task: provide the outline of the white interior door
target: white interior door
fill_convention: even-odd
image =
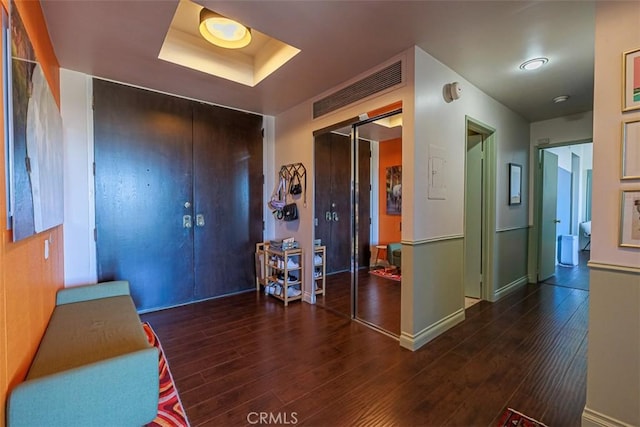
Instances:
[[[546,150],[542,150],[541,160],[542,178],[541,193],[539,255],[539,265],[538,280],[542,281],[547,279],[555,274],[557,240],[556,236],[557,214],[557,193],[558,171],[558,156]]]
[[[465,286],[465,296],[475,298],[481,298],[482,270],[482,246],[483,180],[483,135],[468,135],[467,140],[466,174],[465,197],[465,256],[464,260],[465,266],[464,282]]]

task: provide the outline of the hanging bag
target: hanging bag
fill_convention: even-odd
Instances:
[[[298,219],[298,211],[297,206],[295,202],[294,202],[287,204],[283,207],[282,211],[283,217],[281,218],[285,221],[293,221]]]
[[[293,172],[289,188],[289,193],[292,195],[297,195],[302,194],[303,190],[302,185],[300,179],[300,175],[297,169],[296,168]]]
[[[282,213],[281,212],[286,204],[286,180],[284,176],[280,174],[279,182],[277,187],[275,187],[269,202],[268,203],[268,207],[274,211],[272,212],[278,216],[278,212]]]

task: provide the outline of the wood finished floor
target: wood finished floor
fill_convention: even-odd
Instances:
[[[369,274],[369,269],[361,269],[358,274],[358,302],[357,317],[370,323],[396,336],[400,335],[401,282],[396,281]],[[317,304],[349,318],[351,311],[351,272],[343,272],[327,276],[326,282],[327,294],[317,297]]]
[[[578,265],[574,266],[569,266],[555,265],[555,275],[544,281],[544,283],[558,286],[562,286],[581,289],[585,290],[589,290],[589,269],[587,265],[590,257],[590,250],[578,251]]]
[[[467,309],[465,321],[415,352],[400,348],[398,342],[329,310],[303,303],[293,303],[287,308],[273,298],[257,293],[247,293],[142,315],[142,319],[151,323],[161,341],[183,403],[192,426],[236,426],[249,424],[247,417],[251,412],[268,412],[291,424],[294,416],[299,425],[322,426],[392,425],[405,426],[492,426],[506,407],[511,407],[551,426],[579,426],[585,401],[588,291],[539,283],[527,286],[493,304],[483,301]]]

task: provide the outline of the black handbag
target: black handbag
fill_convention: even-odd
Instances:
[[[285,221],[293,221],[298,219],[298,211],[297,206],[295,202],[289,204],[287,204],[282,208],[282,212],[283,216],[282,220]]]
[[[295,170],[291,179],[290,184],[289,192],[293,195],[297,195],[302,194],[303,191],[300,179],[300,176],[297,170]]]

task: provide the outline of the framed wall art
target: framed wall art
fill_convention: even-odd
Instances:
[[[623,122],[622,129],[621,159],[622,163],[621,167],[622,175],[622,179],[640,179],[640,118]]]
[[[509,163],[509,196],[508,205],[517,205],[521,204],[522,171],[522,166],[518,164],[513,163]]]
[[[621,191],[620,231],[620,235],[619,246],[626,247],[640,248],[640,190]]]
[[[622,111],[628,111],[640,109],[640,49],[626,52],[623,55],[623,102]]]
[[[9,115],[7,122],[9,129],[8,141],[9,181],[9,216],[15,242],[63,223],[63,136],[61,115],[56,102],[14,1],[9,1],[9,19],[11,59],[7,65],[9,78],[5,84],[7,96],[5,108]]]
[[[386,170],[386,215],[401,215],[402,209],[402,165],[387,167]]]

